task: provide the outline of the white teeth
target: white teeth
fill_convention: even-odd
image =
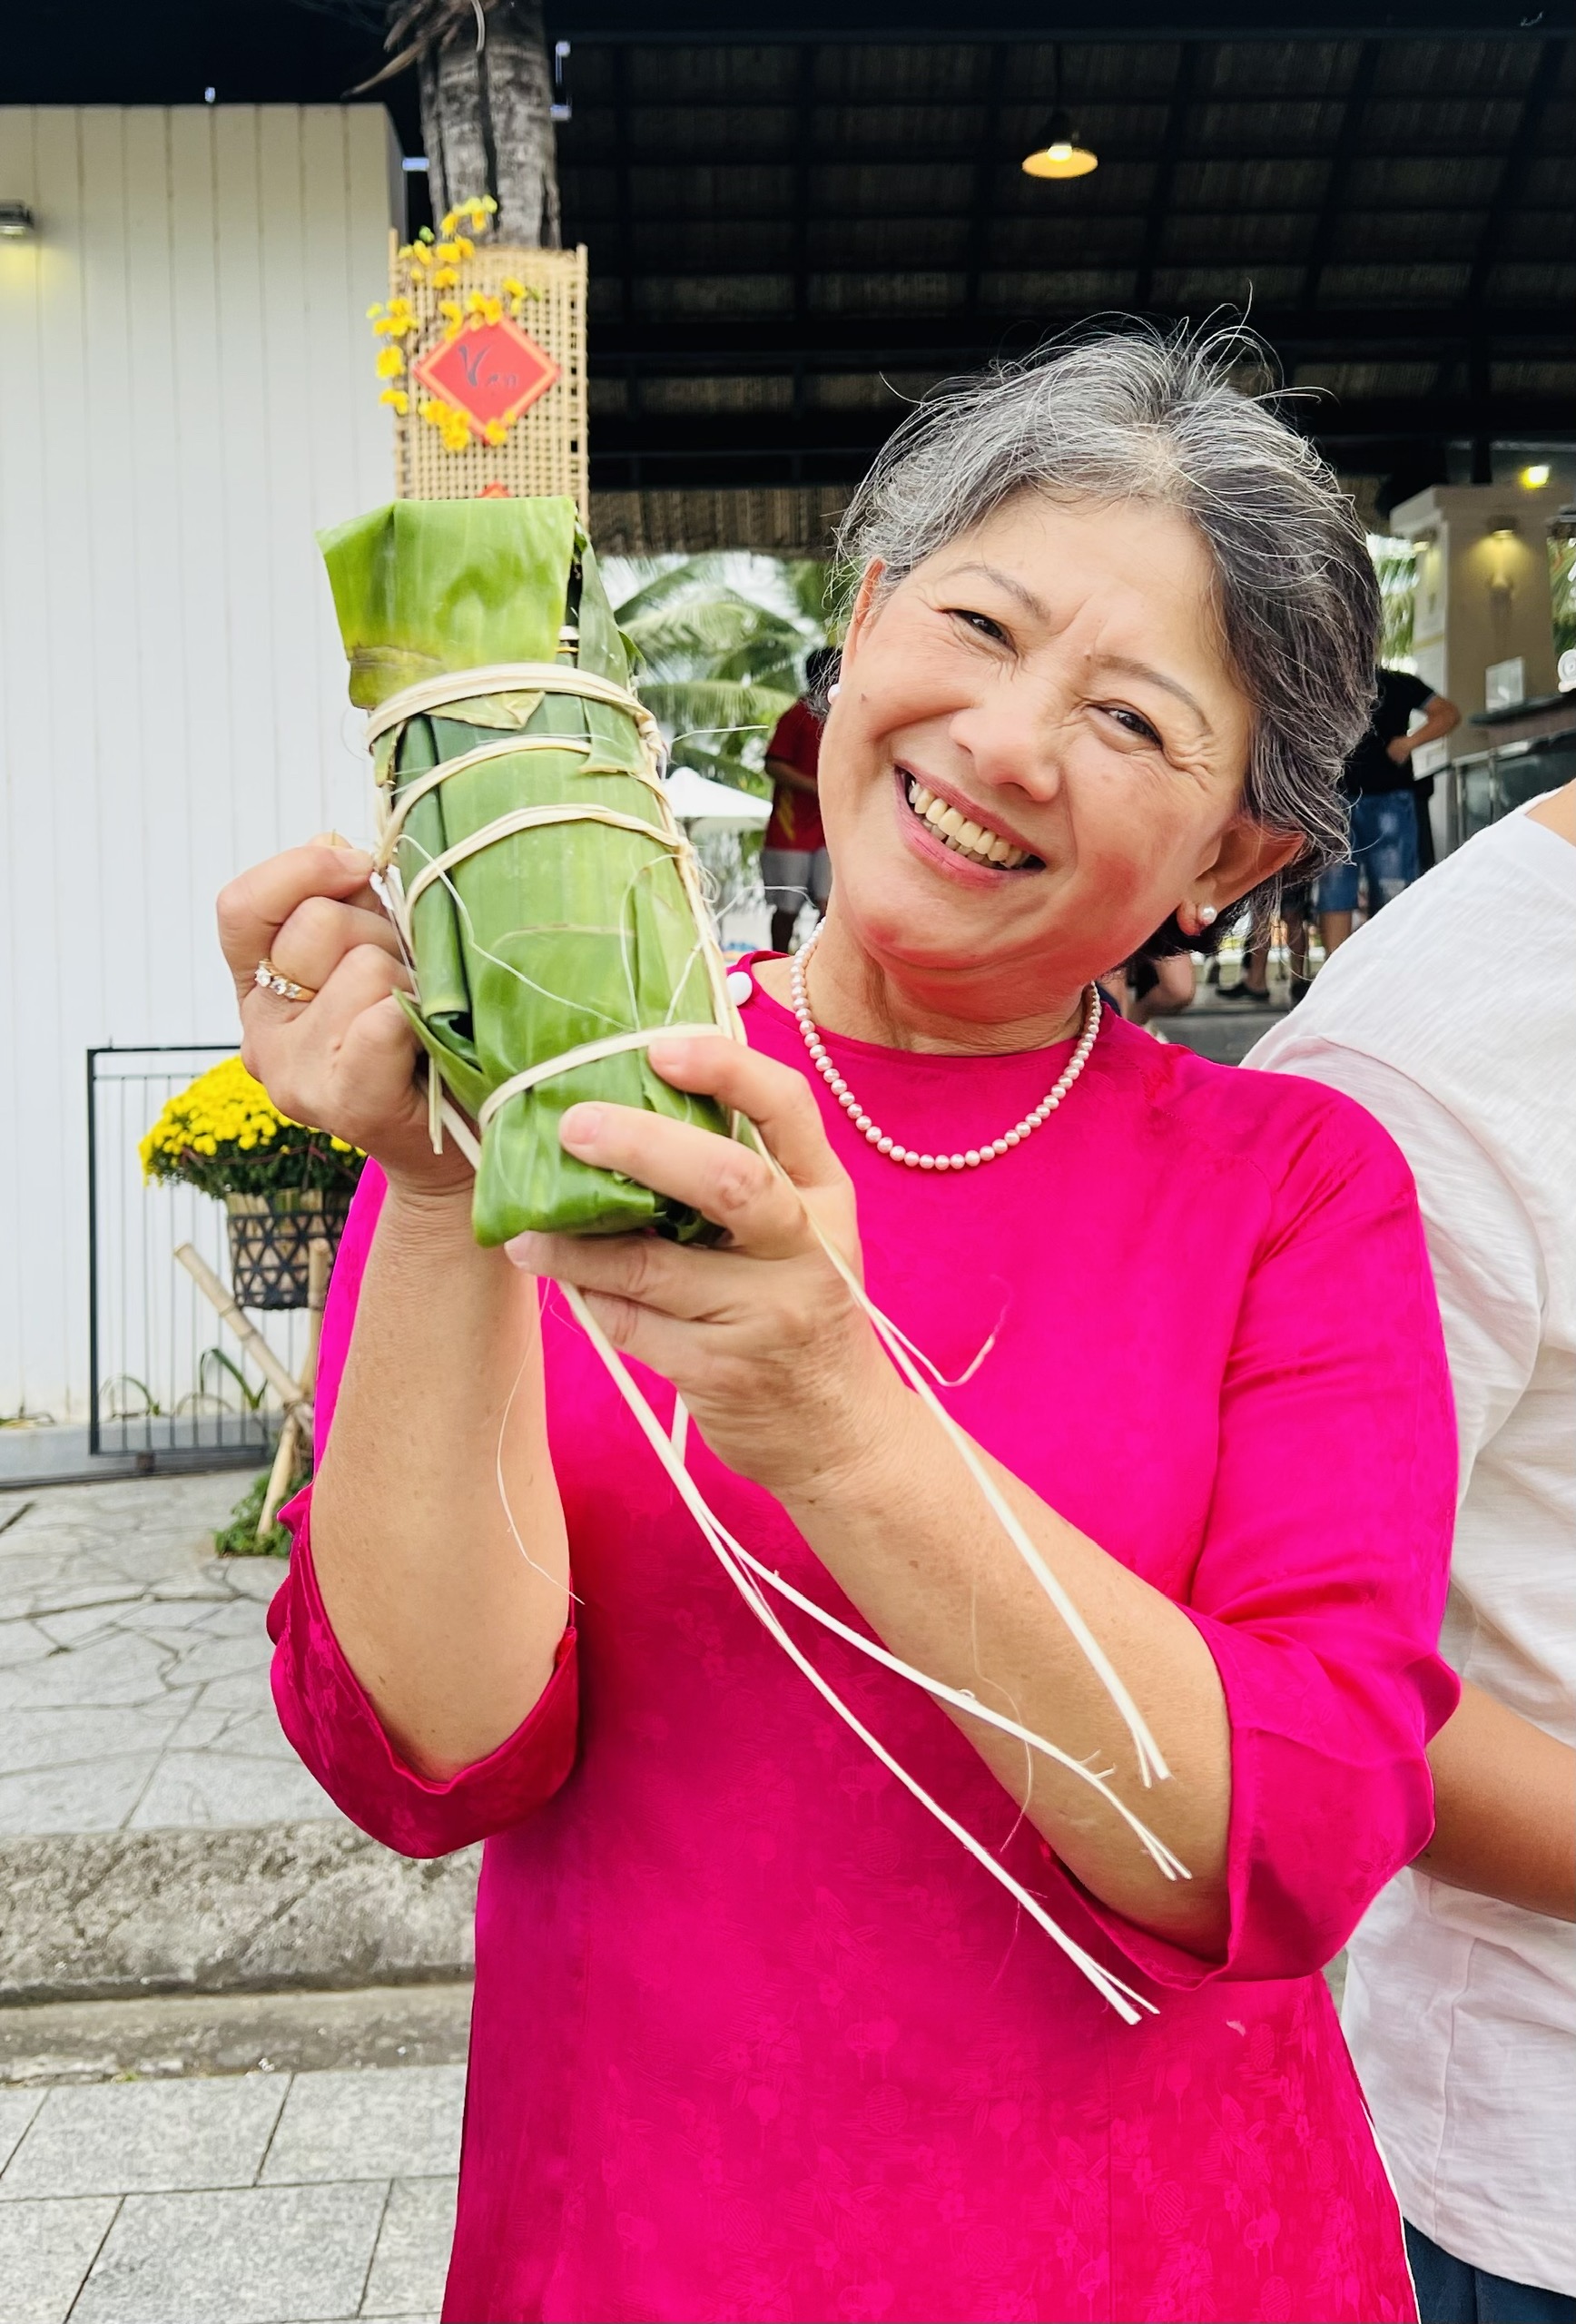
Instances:
[[[907,778],[905,795],[911,810],[923,820],[952,852],[1000,868],[1016,868],[1027,861],[1028,852],[969,818],[912,778]]]

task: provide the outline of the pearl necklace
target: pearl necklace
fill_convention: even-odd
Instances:
[[[819,934],[819,929],[791,962],[791,985],[793,1010],[810,1058],[827,1086],[864,1138],[895,1163],[926,1171],[964,1170],[1003,1157],[1041,1126],[1059,1106],[1084,1070],[1098,1031],[1103,1009],[1098,989],[1091,983],[1086,990],[1081,1034],[1067,1068],[1039,1106],[997,1139],[985,1146],[947,1155],[921,1153],[901,1145],[870,1118],[829,1055],[809,1007],[804,970]]]

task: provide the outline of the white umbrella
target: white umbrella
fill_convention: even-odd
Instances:
[[[666,775],[664,785],[675,820],[691,830],[698,826],[712,831],[748,832],[763,830],[771,816],[769,801],[704,777],[688,767],[675,766]]]

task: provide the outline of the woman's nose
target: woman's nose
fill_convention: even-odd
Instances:
[[[1029,697],[1027,689],[1004,688],[953,714],[950,727],[953,743],[968,755],[978,776],[996,790],[1015,790],[1038,802],[1055,797],[1062,780],[1061,760],[1065,722],[1053,706]]]

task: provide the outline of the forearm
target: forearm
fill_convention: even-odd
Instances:
[[[339,1642],[402,1755],[423,1773],[444,1776],[485,1756],[518,1726],[546,1685],[567,1611],[567,1557],[563,1519],[547,1447],[537,1286],[499,1252],[475,1245],[465,1194],[409,1198],[390,1187],[369,1255],[331,1434],[314,1492],[311,1542],[320,1587]]]
[[[813,796],[819,792],[816,777],[807,775],[787,762],[782,760],[768,758],[765,763],[765,771],[773,782],[795,792]]]
[[[1428,1753],[1435,1787],[1436,1827],[1432,1840],[1417,1860],[1418,1868],[1449,1886],[1481,1893],[1564,1921],[1576,1920],[1576,1752],[1475,1687],[1463,1685],[1460,1708],[1434,1738]]]
[[[1168,1883],[1124,1823],[1091,1787],[1048,1758],[962,1713],[957,1724],[1071,1872],[1108,1905],[1141,1925],[1207,1956],[1222,1948],[1227,1927],[1226,1859],[1230,1803],[1230,1734],[1222,1686],[1204,1639],[1179,1609],[1114,1561],[993,1462],[990,1469],[1147,1718],[1175,1779],[1146,1790],[1135,1771],[1132,1740],[1100,1682],[931,1419],[914,1398],[897,1390],[880,1458],[808,1490],[789,1510],[822,1561],[886,1645],[907,1662],[980,1699],[1110,1777],[1114,1790],[1191,1870],[1192,1879]]]

